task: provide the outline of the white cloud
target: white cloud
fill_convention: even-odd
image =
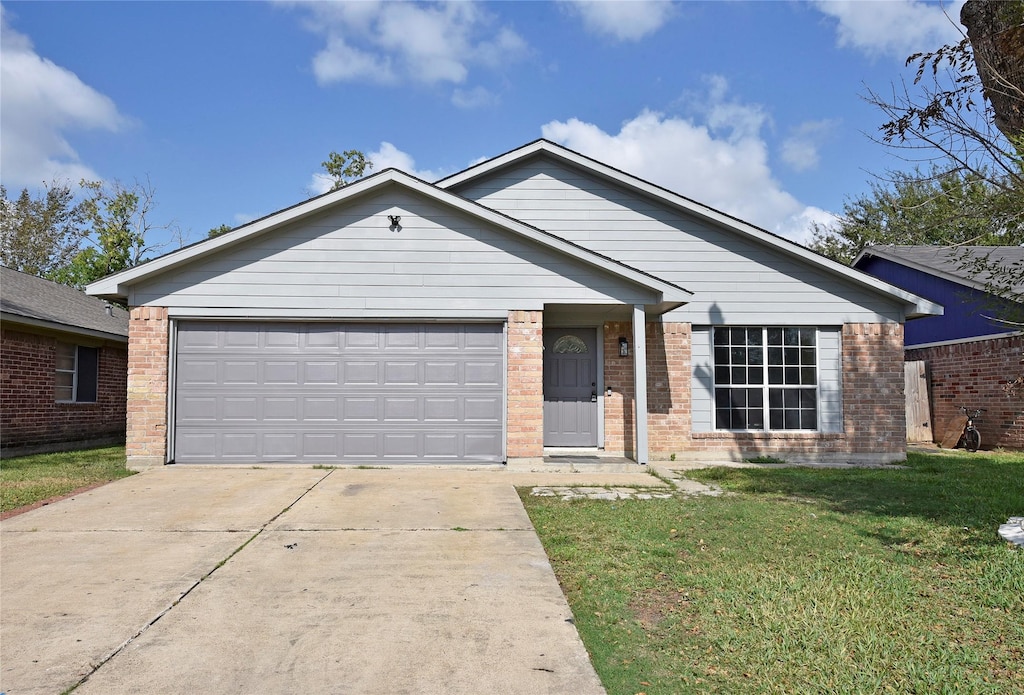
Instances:
[[[550,122],[541,128],[544,137],[707,205],[798,242],[808,241],[809,220],[826,217],[826,212],[802,204],[782,188],[772,174],[768,161],[768,146],[759,131],[767,120],[760,107],[725,101],[724,81],[716,79],[713,83],[703,123],[646,110],[624,124],[617,134],[606,133],[597,126],[577,119]]]
[[[872,57],[885,56],[902,59],[916,52],[935,50],[942,45],[959,41],[962,37],[958,30],[960,11],[965,0],[939,3],[916,0],[815,0],[814,4],[823,13],[837,20],[838,46],[857,49]]]
[[[435,181],[443,177],[445,173],[432,170],[420,170],[416,168],[413,157],[397,148],[391,143],[386,141],[382,142],[379,150],[367,154],[367,159],[373,163],[373,172],[393,167],[411,175],[429,182]]]
[[[563,0],[562,4],[572,14],[579,16],[588,32],[602,36],[608,36],[619,41],[637,41],[661,28],[671,17],[675,10],[673,3],[663,0]]]
[[[797,171],[804,171],[815,169],[820,161],[819,149],[835,128],[835,122],[827,119],[819,121],[807,121],[797,126],[782,143],[780,155],[783,161]]]
[[[526,54],[526,42],[508,27],[494,27],[494,18],[473,2],[434,3],[396,2],[301,2],[283,3],[301,8],[307,15],[304,27],[326,38],[326,46],[313,58],[313,72],[321,85],[347,81],[364,81],[383,84],[414,82],[428,84],[445,83],[462,84],[474,65],[497,68]]]
[[[76,183],[83,178],[95,180],[102,178],[82,161],[67,139],[67,133],[76,130],[98,129],[116,131],[127,123],[111,99],[82,82],[74,73],[37,54],[29,38],[8,26],[5,9],[0,5],[0,110],[4,116],[0,120],[0,168],[4,184],[14,187],[34,187],[55,178]]]
[[[372,166],[367,170],[366,176],[388,168],[394,168],[429,182],[434,182],[445,176],[447,172],[440,172],[432,170],[421,170],[416,168],[414,157],[405,152],[400,150],[391,143],[384,141],[378,150],[364,154]],[[322,172],[312,174],[309,185],[310,192],[314,195],[319,195],[330,191],[333,184],[333,179]]]
[[[501,101],[497,95],[482,87],[478,86],[468,90],[457,88],[453,91],[452,100],[453,105],[465,109],[470,109],[487,107],[496,105]]]

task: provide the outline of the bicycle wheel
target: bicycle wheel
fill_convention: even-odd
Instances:
[[[981,445],[981,437],[980,432],[976,429],[971,429],[964,432],[964,449],[970,452],[977,452]]]

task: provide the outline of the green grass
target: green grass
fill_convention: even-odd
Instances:
[[[692,477],[719,485],[731,494],[725,496],[613,502],[522,496],[571,605],[581,635],[609,694],[742,693],[1024,693],[1024,550],[1011,549],[996,533],[1009,516],[1024,514],[1024,456],[985,454],[959,456],[910,454],[907,469],[710,469],[692,472]]]
[[[98,449],[7,458],[0,462],[0,513],[53,497],[67,494],[81,488],[110,481],[129,476],[133,473],[125,468],[125,447],[112,447]]]

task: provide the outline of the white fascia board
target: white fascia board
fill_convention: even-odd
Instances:
[[[448,189],[537,154],[545,153],[583,170],[667,204],[719,227],[723,227],[757,242],[843,278],[855,284],[899,300],[904,304],[906,316],[912,318],[943,314],[942,306],[892,285],[870,275],[831,260],[795,243],[724,213],[546,140],[539,140],[438,181],[435,185]]]
[[[691,299],[692,292],[579,246],[395,169],[387,169],[337,190],[309,200],[250,223],[215,238],[206,240],[89,284],[85,289],[87,295],[125,299],[132,284],[219,251],[253,237],[317,213],[344,200],[369,193],[392,183],[403,186],[467,214],[497,226],[561,254],[566,255],[625,280],[660,294],[660,304],[683,305]]]
[[[204,240],[118,273],[105,277],[86,286],[85,293],[93,296],[123,298],[127,297],[129,286],[154,275],[214,253],[271,230],[314,214],[342,200],[362,194],[390,183],[400,171],[389,169],[375,175],[362,179],[340,189],[308,200],[239,227],[215,238]]]

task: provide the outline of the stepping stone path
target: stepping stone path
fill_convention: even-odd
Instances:
[[[1008,542],[1024,548],[1024,517],[1010,517],[1007,522],[999,527],[999,535]]]
[[[541,497],[558,497],[565,501],[576,499],[629,500],[668,499],[680,494],[688,496],[704,495],[717,496],[722,494],[721,488],[710,486],[685,478],[677,471],[660,467],[656,469],[658,475],[669,482],[674,489],[663,486],[652,487],[638,486],[634,487],[556,486],[537,486],[532,489],[531,495]]]

